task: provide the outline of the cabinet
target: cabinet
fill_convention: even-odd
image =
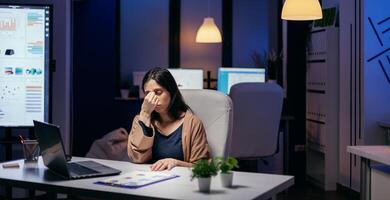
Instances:
[[[338,139],[339,115],[338,110],[339,102],[339,67],[338,34],[339,32],[337,27],[326,27],[328,28],[312,29],[310,32],[307,50],[306,93],[306,141],[307,147],[306,156],[307,160],[306,165],[306,176],[308,180],[318,185],[326,190],[336,190],[338,167]]]

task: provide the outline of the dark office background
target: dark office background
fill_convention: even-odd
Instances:
[[[72,154],[79,156],[84,156],[94,140],[100,138],[111,130],[121,127],[130,128],[131,119],[138,111],[141,102],[135,101],[119,101],[114,98],[118,93],[118,88],[120,76],[119,37],[119,0],[114,1],[96,0],[94,1],[74,1],[73,6],[73,102],[73,145]],[[290,174],[296,175],[298,180],[303,180],[305,172],[305,152],[294,152],[294,146],[305,144],[305,53],[306,35],[302,34],[302,29],[306,30],[307,22],[288,22],[288,47],[287,51],[289,60],[287,64],[288,73],[287,80],[288,89],[285,113],[295,117],[291,123],[290,136]],[[280,43],[279,48],[281,47],[281,19],[278,26]],[[225,55],[230,51],[229,46],[224,45]],[[225,21],[227,10],[229,13],[229,7],[225,5]],[[171,27],[170,34],[174,34],[173,30]],[[225,31],[230,29],[225,25]],[[225,56],[225,62],[230,60]],[[174,23],[180,20],[176,20],[170,23]],[[170,1],[174,3],[180,1]]]

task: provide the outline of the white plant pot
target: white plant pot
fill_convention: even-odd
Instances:
[[[131,92],[127,89],[122,89],[120,90],[121,98],[128,98],[129,96],[129,92]]]
[[[231,173],[220,173],[221,181],[222,186],[225,187],[232,187],[233,176],[233,172],[229,172]]]
[[[211,177],[207,177],[209,178],[198,178],[198,184],[199,190],[200,192],[209,193],[210,191]]]

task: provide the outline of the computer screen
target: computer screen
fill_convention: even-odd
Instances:
[[[142,89],[142,83],[143,79],[147,72],[148,71],[135,71],[131,73],[133,74],[132,75],[133,85],[135,86],[139,86],[139,98],[144,98],[144,93]]]
[[[185,69],[179,68],[177,69],[168,69],[173,76],[174,77],[179,89],[203,89],[203,70],[201,69]]]
[[[219,68],[218,73],[217,90],[222,92],[229,95],[230,89],[234,84],[245,82],[265,82],[265,69],[257,68]]]
[[[49,68],[51,57],[50,45],[51,7],[43,5],[42,6],[32,5],[12,5],[0,4],[0,126],[8,127],[21,126],[33,126],[33,120],[48,121],[49,107]]]

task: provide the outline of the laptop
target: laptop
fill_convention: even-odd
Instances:
[[[59,175],[67,179],[77,179],[95,177],[103,176],[116,175],[121,173],[121,171],[104,165],[97,162],[91,161],[67,162],[66,159],[64,148],[60,132],[59,126],[34,120],[34,126],[35,134],[37,138],[44,163],[50,170]]]

